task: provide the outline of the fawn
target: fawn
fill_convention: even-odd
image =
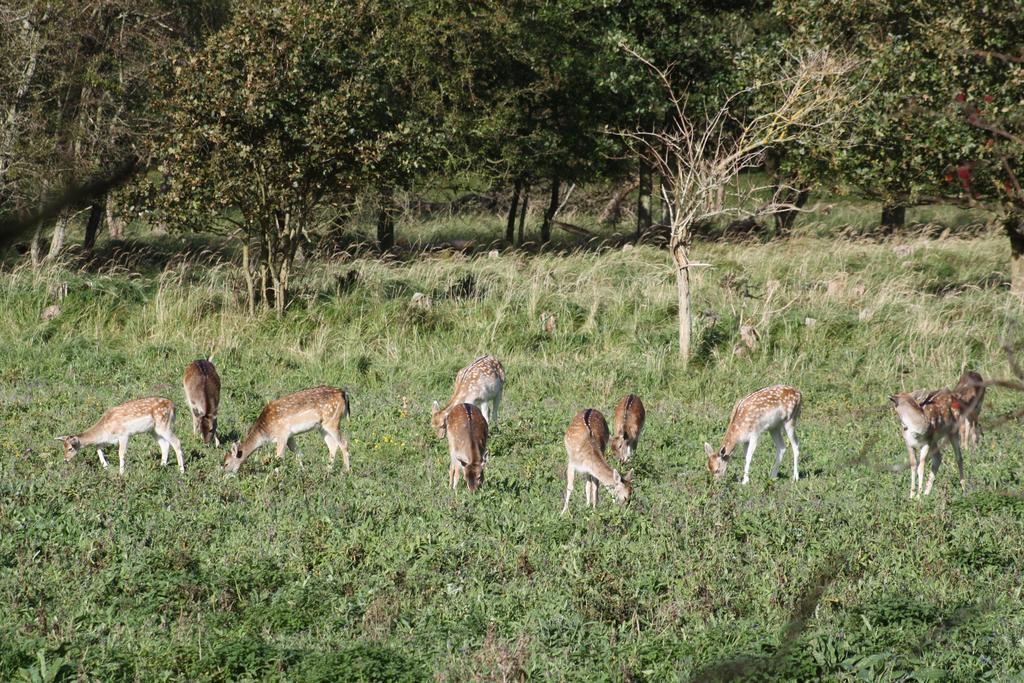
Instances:
[[[630,393],[616,407],[614,417],[614,436],[611,441],[613,451],[621,462],[628,462],[634,453],[645,422],[645,408],[640,398],[634,394]]]
[[[210,360],[201,359],[192,362],[186,367],[183,382],[184,391],[187,403],[191,410],[194,434],[201,434],[204,444],[209,446],[212,441],[217,448],[221,446],[216,433],[217,427],[217,419],[221,385],[218,373]]]
[[[977,372],[968,370],[963,373],[954,390],[961,407],[961,420],[959,429],[961,445],[965,446],[969,443],[972,447],[976,447],[981,435],[981,430],[978,422],[986,388],[982,376]]]
[[[285,447],[296,454],[301,463],[302,455],[294,441],[294,436],[319,427],[329,451],[329,467],[333,467],[338,449],[342,452],[345,473],[350,471],[348,440],[339,432],[339,423],[342,416],[350,417],[350,400],[346,391],[327,386],[321,386],[282,397],[267,404],[241,444],[234,442],[223,460],[223,467],[227,473],[236,473],[252,453],[268,442],[276,443],[276,458],[282,457]]]
[[[505,372],[500,362],[492,356],[486,355],[478,358],[459,372],[456,377],[453,393],[447,404],[442,408],[436,400],[432,405],[432,427],[439,432],[448,412],[455,406],[462,403],[471,403],[480,409],[492,432],[497,431],[499,406],[501,399],[505,377]]]
[[[799,447],[795,432],[796,422],[800,414],[802,398],[798,390],[789,386],[777,385],[759,390],[738,401],[733,408],[722,445],[716,453],[706,441],[704,445],[708,459],[707,466],[711,474],[718,480],[725,475],[727,465],[737,447],[747,444],[742,484],[748,484],[750,466],[760,435],[767,431],[771,434],[776,448],[776,457],[770,475],[773,479],[777,477],[786,448],[782,433],[785,428],[793,453],[792,480],[799,480]]]
[[[128,402],[107,410],[95,424],[78,435],[57,437],[64,445],[64,457],[66,462],[71,461],[85,446],[96,445],[100,462],[105,469],[109,466],[100,445],[117,444],[119,457],[119,474],[123,476],[125,472],[125,458],[129,437],[135,434],[152,432],[161,450],[161,466],[167,466],[169,447],[174,449],[180,471],[184,473],[184,459],[179,440],[173,432],[175,409],[173,402],[165,398],[151,397]]]
[[[911,474],[910,499],[930,494],[935,476],[941,463],[940,445],[943,440],[948,441],[954,450],[960,477],[961,490],[965,489],[964,470],[960,442],[961,405],[956,395],[946,389],[931,392],[921,391],[909,393],[899,393],[889,397],[899,418],[907,450]],[[924,482],[924,470],[929,457],[931,461],[931,470],[926,486]]]
[[[562,514],[567,513],[574,484],[575,473],[579,472],[585,476],[585,492],[587,504],[592,507],[596,507],[598,499],[599,483],[609,488],[616,497],[620,504],[627,502],[632,493],[632,471],[623,477],[608,465],[604,457],[604,452],[608,439],[608,427],[604,417],[598,410],[590,408],[582,411],[573,418],[564,438],[564,442],[568,458],[566,491]]]
[[[475,492],[483,483],[483,468],[486,464],[488,456],[487,451],[488,425],[479,408],[469,403],[463,403],[455,406],[447,413],[438,434],[439,438],[447,437],[450,455],[449,486],[452,490],[456,490],[460,475],[464,477],[470,491]]]

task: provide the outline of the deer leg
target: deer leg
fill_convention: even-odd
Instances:
[[[335,445],[333,449],[328,441],[328,446],[331,450],[329,467],[333,468],[337,449],[341,450],[343,459],[344,471],[350,472],[350,464],[348,444],[347,439],[341,434],[337,425],[331,426],[323,425],[322,430],[325,434],[325,441],[329,436],[334,442]]]
[[[170,444],[165,438],[158,434],[153,433],[161,452],[161,466],[165,467],[168,462],[169,448]]]
[[[962,494],[966,492],[966,485],[964,471],[964,466],[961,445],[953,438],[951,442],[954,452],[957,464]]]
[[[194,412],[196,411],[192,411],[191,416],[192,414],[193,432],[195,435],[199,435],[201,431],[201,417]]]
[[[102,449],[97,447],[98,456],[102,466],[104,469],[108,468],[109,464],[105,457]]]
[[[744,485],[749,484],[749,472],[754,452],[755,452],[758,441],[758,435],[753,435],[748,443],[745,459],[744,472],[742,482]]]
[[[793,481],[799,481],[799,461],[800,451],[795,429],[795,420],[790,420],[784,423],[784,427],[790,442],[790,445],[793,451],[793,466],[792,477]]]
[[[561,514],[564,515],[568,510],[570,497],[574,487],[575,470],[570,463],[567,467],[566,484],[566,490],[564,504]]]
[[[484,418],[488,425],[489,431],[491,427],[491,414],[490,405],[489,401],[485,400],[481,400],[478,405],[478,409],[479,408]]]
[[[288,439],[280,439],[276,440],[276,445],[275,458],[279,460],[283,458],[283,454],[287,444],[287,441],[290,440],[290,436]]]
[[[940,448],[934,448],[931,454],[931,466],[924,492],[925,496],[930,495],[934,480],[942,461],[942,454]]]
[[[786,450],[786,445],[782,433],[781,426],[769,431],[772,437],[776,452],[774,463],[770,473],[770,478],[773,479],[777,478],[784,454]]]
[[[180,440],[169,428],[164,436],[165,442],[169,443],[175,452],[176,457],[180,472],[185,473],[184,458],[181,447]]]
[[[493,422],[488,421],[488,426],[491,431],[497,432],[499,417],[499,410],[501,398],[501,394],[499,392],[494,398],[492,402]]]
[[[119,475],[123,476],[125,472],[125,462],[128,439],[128,437],[124,437],[119,440]]]
[[[910,474],[911,476],[910,499],[915,498],[915,488],[917,464],[917,457],[913,448],[910,444],[906,444]]]
[[[924,473],[931,449],[929,444],[925,444],[920,450],[918,454],[918,460],[916,464],[917,474],[917,496],[920,498],[924,493]]]
[[[591,507],[596,508],[598,504],[599,496],[600,485],[597,479],[591,475],[590,479],[592,490],[592,503]]]

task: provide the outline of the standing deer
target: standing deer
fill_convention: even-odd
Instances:
[[[630,393],[617,405],[614,416],[614,436],[611,441],[613,451],[621,462],[628,462],[635,452],[639,437],[645,422],[645,408],[640,398],[634,394]]]
[[[448,412],[455,406],[462,403],[471,403],[480,409],[492,432],[497,431],[499,407],[502,395],[505,373],[501,363],[492,356],[486,355],[478,358],[459,372],[456,377],[453,393],[447,404],[442,408],[436,400],[432,405],[432,425],[435,430],[440,430]]]
[[[968,370],[963,373],[954,390],[954,394],[958,397],[961,408],[961,420],[959,429],[961,445],[965,446],[969,444],[973,447],[977,447],[982,432],[978,423],[981,409],[986,389],[983,378],[978,372]]]
[[[340,417],[350,417],[350,400],[346,391],[326,386],[321,386],[282,397],[267,404],[241,444],[233,443],[222,464],[227,473],[236,473],[252,453],[267,443],[273,442],[276,446],[276,457],[281,458],[286,447],[297,455],[301,463],[302,455],[294,441],[294,436],[319,427],[329,451],[329,467],[333,468],[338,448],[342,452],[345,472],[350,471],[348,440],[339,432]]]
[[[598,499],[599,483],[609,488],[620,504],[627,502],[632,493],[632,472],[623,477],[608,465],[604,456],[604,451],[608,441],[608,428],[604,416],[597,410],[592,408],[581,411],[572,420],[564,438],[564,442],[568,458],[567,464],[566,489],[564,504],[561,514],[565,514],[568,510],[570,498],[574,487],[575,473],[580,472],[585,478],[585,492],[587,504],[592,507],[596,507]]]
[[[204,444],[209,446],[212,441],[217,448],[221,446],[216,433],[219,402],[221,385],[218,373],[210,360],[201,359],[192,362],[186,367],[183,382],[184,391],[187,403],[191,410],[194,434],[201,434]]]
[[[129,402],[107,410],[95,424],[79,435],[56,437],[64,444],[64,460],[69,463],[85,446],[118,444],[119,474],[124,476],[127,445],[131,435],[151,432],[159,445],[161,453],[161,466],[167,466],[169,447],[174,449],[180,471],[184,473],[184,459],[179,440],[173,432],[175,409],[173,402],[165,398],[151,397]],[[102,467],[107,468],[108,464],[102,449],[98,447],[97,451]]]
[[[450,454],[449,487],[456,491],[460,476],[464,477],[470,491],[475,492],[483,483],[483,468],[487,461],[487,449],[488,427],[480,409],[469,403],[463,403],[455,406],[448,412],[438,432],[439,439],[447,436]]]
[[[734,406],[722,445],[716,453],[706,441],[704,445],[708,459],[707,466],[711,474],[718,480],[725,475],[727,465],[735,450],[743,444],[747,445],[742,484],[748,484],[751,461],[761,434],[768,430],[776,446],[776,456],[770,475],[773,479],[777,477],[786,448],[782,433],[784,428],[788,436],[793,453],[792,480],[799,480],[799,448],[795,431],[796,422],[800,414],[802,398],[798,390],[789,386],[777,385],[759,390],[738,401]]]
[[[960,443],[961,406],[957,396],[945,388],[937,391],[927,392],[899,393],[889,397],[899,418],[907,450],[911,474],[910,499],[921,496],[930,494],[935,476],[941,463],[940,443],[947,440],[954,450],[959,472],[961,489],[965,489],[964,469]],[[926,486],[924,482],[924,470],[929,457],[931,461],[931,470]]]

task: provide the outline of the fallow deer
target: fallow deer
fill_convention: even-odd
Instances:
[[[614,435],[611,441],[613,451],[621,462],[628,462],[635,452],[639,437],[645,422],[645,408],[640,398],[634,394],[630,393],[617,405],[614,416]]]
[[[738,401],[733,408],[722,445],[717,452],[706,441],[704,445],[708,459],[707,464],[710,473],[718,480],[725,475],[727,465],[736,449],[746,443],[746,452],[742,484],[748,484],[751,461],[761,435],[766,431],[771,434],[776,450],[776,456],[770,475],[773,479],[777,477],[786,448],[782,434],[783,428],[788,436],[793,453],[792,480],[799,480],[799,447],[795,431],[795,426],[800,414],[802,398],[798,390],[790,386],[776,385],[759,390]]]
[[[281,458],[286,447],[297,455],[301,462],[302,455],[294,441],[294,436],[319,427],[329,451],[329,467],[333,467],[338,449],[342,452],[345,473],[350,471],[348,440],[339,431],[340,418],[350,416],[350,400],[346,391],[327,386],[321,386],[288,395],[270,402],[263,410],[243,441],[233,443],[230,450],[224,457],[223,466],[227,473],[236,473],[252,453],[265,444],[272,442],[276,444],[276,457]]]
[[[986,389],[983,378],[978,372],[968,370],[964,372],[954,390],[961,406],[960,438],[962,447],[969,445],[976,447],[982,434],[978,421]]]
[[[456,491],[459,478],[463,476],[470,491],[475,492],[483,483],[483,469],[487,462],[487,449],[488,427],[481,411],[474,404],[464,403],[455,406],[447,413],[441,429],[440,437],[447,436],[450,456],[449,487]]]
[[[609,488],[620,504],[627,502],[632,493],[632,472],[623,477],[606,462],[604,452],[608,439],[608,427],[604,417],[597,409],[586,409],[577,414],[572,420],[564,438],[564,442],[568,458],[567,467],[565,500],[561,514],[565,514],[568,510],[576,473],[581,473],[585,478],[585,492],[587,504],[592,507],[596,507],[598,501],[599,483]]]
[[[194,434],[200,434],[205,445],[209,446],[212,441],[216,447],[220,447],[219,439],[216,433],[219,402],[221,385],[218,373],[210,360],[201,359],[192,362],[186,367],[183,382],[184,391],[187,403],[191,411]]]
[[[953,447],[959,472],[961,489],[965,489],[964,469],[960,443],[960,432],[961,406],[958,398],[946,388],[937,391],[927,392],[899,393],[889,397],[899,418],[907,450],[911,474],[911,485],[910,498],[930,495],[935,475],[941,463],[941,441],[947,441]],[[930,457],[931,470],[926,486],[924,482],[924,469]]]
[[[100,446],[118,444],[119,474],[124,476],[126,452],[129,437],[135,434],[151,432],[159,445],[161,453],[161,465],[166,466],[168,462],[169,447],[174,449],[180,471],[185,472],[184,459],[179,440],[173,432],[175,409],[173,402],[165,398],[152,397],[136,400],[114,407],[106,411],[97,422],[88,429],[78,435],[57,437],[63,443],[65,461],[70,462],[85,446],[97,445],[97,452],[102,466],[107,469],[108,463]]]
[[[456,377],[453,393],[447,404],[442,408],[436,400],[432,405],[432,427],[439,432],[448,412],[455,406],[462,403],[469,403],[479,407],[492,433],[497,431],[499,407],[502,395],[505,373],[501,363],[492,356],[486,355],[478,358],[472,363],[459,371]]]

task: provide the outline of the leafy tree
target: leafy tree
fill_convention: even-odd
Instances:
[[[169,127],[162,148],[160,203],[180,226],[204,229],[221,216],[235,227],[241,243],[250,310],[254,312],[258,301],[283,313],[286,304],[293,259],[301,240],[314,223],[317,210],[334,195],[349,196],[370,189],[386,192],[414,175],[429,156],[434,131],[416,99],[416,80],[403,56],[401,40],[409,14],[399,5],[375,1],[342,6],[329,0],[255,1],[239,7],[233,21],[198,53],[176,66],[168,104]]]

